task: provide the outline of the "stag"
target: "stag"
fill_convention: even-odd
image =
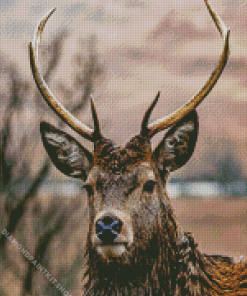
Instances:
[[[56,99],[43,79],[37,63],[38,47],[44,26],[54,9],[41,20],[35,32],[34,39],[30,44],[30,58],[33,77],[41,94],[50,107],[65,122],[81,136],[94,143],[94,151],[90,152],[71,136],[46,122],[41,122],[40,129],[44,146],[53,163],[62,173],[82,180],[87,191],[89,203],[89,230],[87,240],[83,295],[182,295],[247,295],[247,263],[235,260],[228,256],[206,255],[200,252],[191,234],[183,232],[177,221],[165,189],[169,173],[183,166],[192,156],[198,135],[198,117],[195,109],[209,93],[219,78],[227,62],[229,51],[229,30],[207,1],[204,1],[214,22],[223,39],[223,49],[217,65],[208,80],[199,92],[181,108],[168,116],[149,123],[150,115],[158,101],[159,93],[145,113],[139,134],[133,137],[124,147],[120,147],[102,135],[93,98],[90,100],[94,125],[94,129],[90,128],[79,121]],[[155,134],[169,128],[162,140],[152,152],[151,139]]]

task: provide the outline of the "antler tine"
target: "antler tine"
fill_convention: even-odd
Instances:
[[[54,96],[48,86],[44,80],[42,75],[39,69],[38,62],[38,46],[41,40],[41,36],[45,25],[50,16],[52,15],[56,8],[54,8],[44,16],[40,21],[35,31],[33,41],[29,45],[30,61],[32,73],[37,86],[41,94],[45,100],[54,112],[67,124],[78,133],[87,139],[93,142],[94,140],[94,130],[88,127],[81,122],[72,115]],[[98,132],[98,135],[100,135],[99,124],[98,120],[95,120],[96,111],[94,107],[93,110],[93,114],[94,122],[98,122],[96,128]]]
[[[155,134],[172,125],[179,121],[201,103],[203,99],[207,96],[216,83],[220,76],[227,62],[229,54],[229,39],[230,31],[225,25],[221,19],[213,9],[207,0],[204,0],[207,7],[211,16],[223,39],[223,49],[217,65],[213,72],[208,80],[199,92],[189,101],[183,106],[179,109],[170,115],[166,117],[157,120],[145,127],[142,126],[142,130],[144,129],[145,134],[145,129],[147,130],[146,134],[150,137],[154,136]]]
[[[154,108],[158,101],[160,94],[160,90],[151,104],[150,106],[145,113],[142,123],[141,130],[141,134],[144,136],[148,136],[148,130],[149,132],[148,126],[148,122],[151,114]]]
[[[94,124],[94,136],[95,140],[100,138],[102,137],[100,128],[99,121],[96,110],[94,103],[94,98],[92,94],[91,95],[91,107],[92,113]]]

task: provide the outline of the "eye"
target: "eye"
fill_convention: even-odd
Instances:
[[[92,195],[93,193],[93,187],[91,185],[87,184],[86,184],[82,187],[85,188],[88,194],[88,195]]]
[[[152,180],[150,180],[146,182],[143,187],[143,191],[150,193],[154,193],[153,192],[156,182]]]

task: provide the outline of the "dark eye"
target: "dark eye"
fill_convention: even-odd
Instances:
[[[92,195],[93,193],[93,187],[91,185],[87,184],[86,184],[82,187],[85,188],[88,194],[88,195]]]
[[[154,181],[150,180],[146,182],[143,187],[143,191],[150,193],[154,193],[153,192],[156,182]]]

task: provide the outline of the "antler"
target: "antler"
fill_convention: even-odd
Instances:
[[[141,130],[141,134],[150,137],[176,123],[180,120],[195,108],[209,93],[216,83],[220,76],[227,62],[229,54],[229,39],[230,31],[225,25],[221,19],[212,8],[208,1],[205,0],[205,3],[213,20],[223,39],[223,50],[216,67],[212,73],[210,77],[206,83],[198,93],[189,101],[183,106],[179,109],[170,115],[166,117],[159,119],[148,125],[148,121],[151,113],[157,102],[158,101],[159,93],[146,112],[143,119]]]
[[[41,36],[45,25],[50,16],[52,15],[56,8],[54,8],[41,19],[35,31],[33,40],[29,46],[30,58],[30,62],[33,75],[34,79],[41,94],[53,111],[67,124],[78,133],[87,139],[93,142],[97,139],[101,137],[99,122],[94,104],[93,97],[91,97],[91,106],[94,123],[94,130],[88,127],[81,122],[72,115],[54,96],[46,83],[43,78],[38,66],[38,46],[41,40]]]

